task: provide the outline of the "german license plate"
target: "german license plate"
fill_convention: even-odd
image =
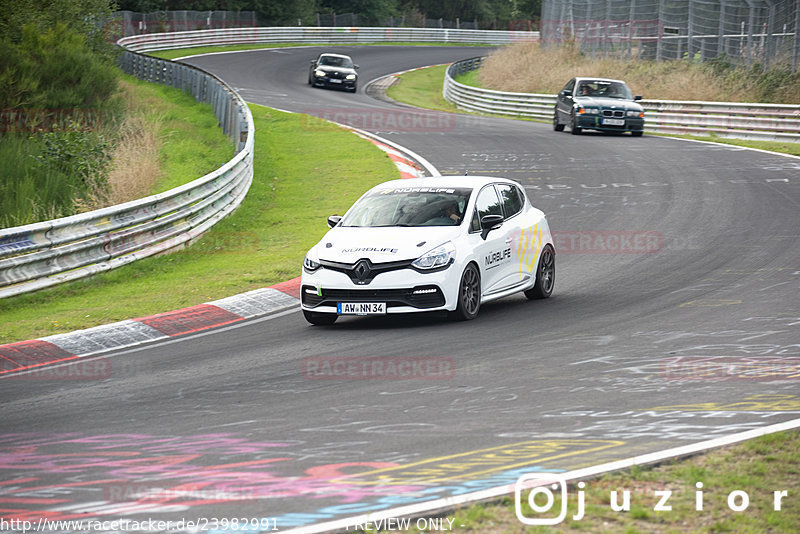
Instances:
[[[381,315],[386,314],[386,303],[382,302],[380,303],[337,303],[337,311],[339,315]]]
[[[328,80],[332,83],[342,83],[342,80],[338,79],[330,79]]]
[[[616,119],[606,118],[608,119],[603,119],[602,122],[605,125],[618,126],[622,126],[626,125],[624,119]]]

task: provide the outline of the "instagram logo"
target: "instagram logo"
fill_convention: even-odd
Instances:
[[[553,473],[531,473],[522,475],[515,484],[514,495],[516,517],[525,525],[555,525],[561,523],[567,516],[567,484],[565,479]],[[527,489],[530,489],[525,500],[534,514],[546,514],[552,511],[555,501],[555,494],[560,492],[560,511],[556,517],[527,517],[523,508],[523,496]]]

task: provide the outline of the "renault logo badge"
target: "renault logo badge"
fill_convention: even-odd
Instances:
[[[360,284],[365,284],[369,276],[370,272],[370,266],[367,260],[362,259],[357,262],[354,269],[355,274]]]

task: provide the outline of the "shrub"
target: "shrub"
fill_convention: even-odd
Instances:
[[[69,30],[61,23],[41,33],[35,25],[27,25],[23,28],[20,43],[14,43],[4,38],[0,44],[1,57],[0,65],[0,108],[5,109],[22,107],[27,108],[60,109],[81,108],[102,108],[117,88],[118,71],[108,58],[94,53],[88,45],[84,36]]]

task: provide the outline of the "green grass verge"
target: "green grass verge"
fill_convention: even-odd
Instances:
[[[474,87],[482,88],[483,87],[479,77],[480,70],[476,69],[457,76],[453,79],[458,82],[462,84]]]
[[[284,113],[251,104],[255,122],[255,176],[249,194],[237,211],[219,223],[200,240],[185,250],[139,261],[119,269],[35,293],[0,300],[0,344],[29,339],[182,308],[273,284],[298,276],[304,253],[327,231],[326,217],[334,213],[341,214],[368,188],[387,179],[398,178],[396,167],[386,155],[369,142],[345,130],[302,115]]]
[[[165,191],[192,181],[222,166],[234,156],[233,144],[219,127],[211,105],[198,102],[188,93],[172,87],[144,82],[132,76],[123,75],[125,82],[133,87],[134,97],[128,100],[131,111],[145,114],[149,122],[157,123],[158,135],[162,142],[161,173],[153,188],[153,194]]]
[[[800,505],[797,501],[796,490],[800,485],[800,431],[795,430],[768,435],[677,462],[653,467],[642,467],[609,474],[586,481],[583,490],[571,485],[568,492],[567,520],[554,527],[528,527],[517,520],[513,498],[505,498],[501,502],[465,507],[446,517],[453,520],[454,531],[479,532],[483,534],[542,532],[614,532],[637,533],[657,532],[672,533],[696,532],[777,533],[795,533],[800,522]],[[535,514],[528,505],[527,492],[523,494],[523,511],[527,518],[555,517],[561,509],[561,499],[557,496],[549,513]],[[733,511],[727,502],[731,492],[746,492],[750,505],[743,511]],[[617,492],[617,503],[622,505],[626,489],[629,493],[629,511],[615,511],[610,507],[612,490]],[[672,510],[654,511],[661,497],[655,491],[671,490],[667,504]],[[577,521],[579,490],[584,492],[584,516]],[[787,491],[788,495],[782,499],[780,510],[775,510],[775,491]],[[742,505],[741,494],[734,494],[734,507]],[[702,509],[697,510],[697,492],[702,492]],[[540,496],[536,504],[544,506],[544,496]],[[409,533],[418,534],[413,528]]]
[[[393,85],[388,88],[386,92],[387,96],[399,102],[410,103],[415,106],[434,110],[452,112],[458,111],[455,105],[445,100],[442,95],[442,87],[447,65],[439,65],[415,70],[399,76]]]
[[[86,194],[86,188],[79,173],[70,169],[55,168],[39,163],[39,158],[43,158],[45,154],[44,142],[33,138],[30,134],[12,133],[1,133],[0,138],[0,159],[3,163],[2,175],[0,175],[0,228],[19,226],[53,218],[57,218],[74,214],[75,198]]]
[[[399,76],[399,81],[387,90],[387,96],[397,101],[423,108],[436,110],[472,114],[466,111],[457,109],[453,104],[444,100],[441,95],[446,66],[435,66],[408,72]],[[739,139],[724,138],[713,135],[706,136],[666,134],[649,134],[663,136],[714,142],[800,156],[800,143],[795,143],[779,141],[759,141]],[[458,82],[479,87],[480,85],[477,79],[477,71],[472,71],[457,78]],[[502,118],[511,118],[519,120],[529,120],[539,122],[549,122],[503,115]],[[490,116],[502,117],[499,114]]]

